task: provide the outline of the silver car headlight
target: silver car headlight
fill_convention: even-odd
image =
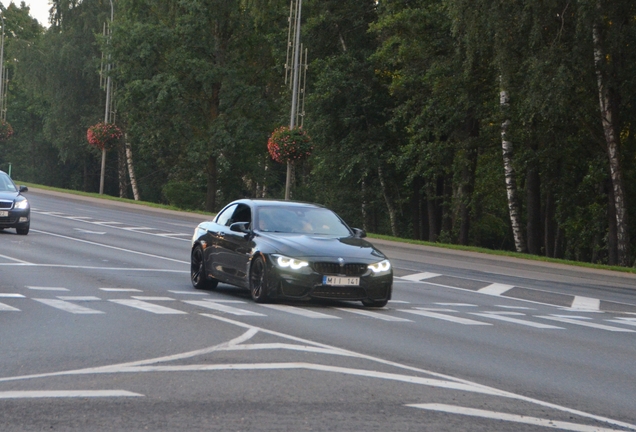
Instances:
[[[383,260],[383,261],[376,263],[368,265],[368,268],[373,271],[372,272],[376,274],[379,273],[387,272],[391,269],[391,265],[389,260]]]
[[[25,198],[24,200],[16,201],[14,205],[14,208],[17,209],[27,209],[29,206],[29,204],[27,200]]]
[[[274,261],[279,268],[284,269],[299,270],[305,267],[309,267],[309,263],[306,261],[288,257],[281,255],[273,255]]]

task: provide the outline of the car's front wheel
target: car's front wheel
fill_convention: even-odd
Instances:
[[[205,263],[203,251],[201,245],[196,245],[192,251],[191,256],[191,281],[194,288],[199,289],[214,289],[218,284],[217,280],[208,278]]]
[[[250,293],[253,300],[257,303],[266,303],[268,294],[267,289],[266,268],[264,259],[260,256],[258,256],[252,261],[249,284]]]

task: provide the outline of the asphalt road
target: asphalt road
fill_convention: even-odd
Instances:
[[[396,273],[393,299],[386,308],[368,309],[354,302],[252,303],[247,292],[224,284],[213,291],[194,291],[189,282],[189,248],[194,226],[206,216],[158,210],[36,190],[27,193],[33,208],[30,235],[18,237],[12,229],[0,233],[0,431],[140,431],[145,430],[304,431],[542,431],[548,429],[579,431],[636,430],[636,276],[373,240],[391,258]]]

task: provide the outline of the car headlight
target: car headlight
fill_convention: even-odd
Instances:
[[[368,268],[374,272],[372,273],[380,273],[389,271],[391,269],[391,265],[389,260],[383,260],[383,261],[376,263],[368,265]]]
[[[276,264],[279,268],[295,270],[299,270],[309,265],[310,264],[306,261],[301,260],[280,255],[274,255],[274,260]]]
[[[29,207],[28,201],[25,198],[24,200],[18,201],[15,202],[14,207],[16,209],[25,209]]]

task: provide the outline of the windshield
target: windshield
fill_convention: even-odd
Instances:
[[[17,190],[14,184],[10,178],[9,177],[9,176],[4,173],[0,173],[0,192],[17,192]]]
[[[326,235],[342,237],[350,236],[352,234],[349,229],[336,214],[329,210],[324,208],[290,206],[288,207],[280,206],[260,207],[257,213],[257,230],[264,232],[299,233],[318,235]]]

